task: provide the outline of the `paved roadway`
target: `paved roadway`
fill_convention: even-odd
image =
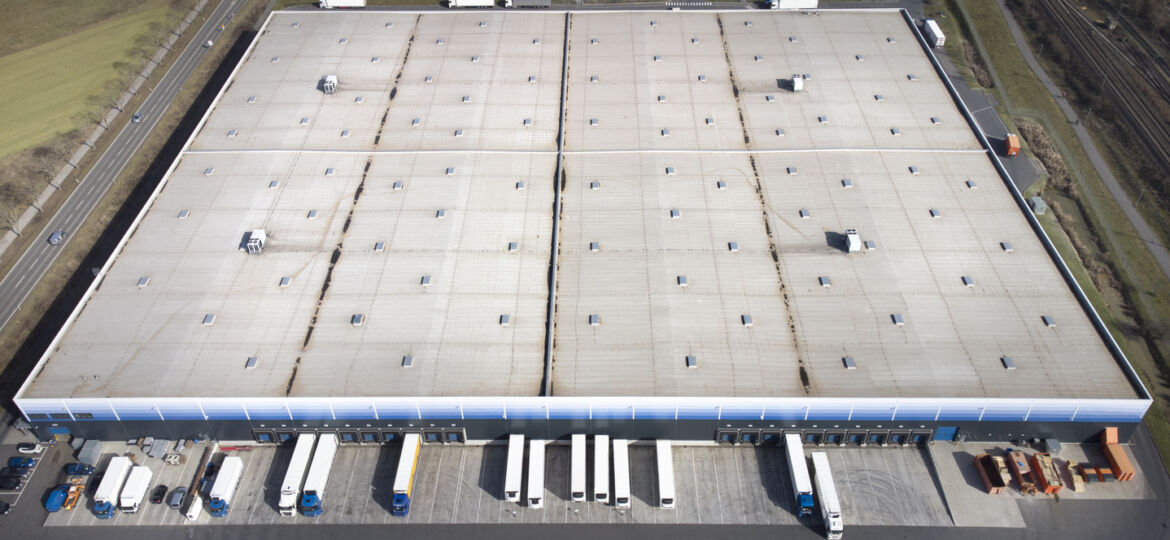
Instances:
[[[126,111],[125,114],[141,113],[145,117],[141,123],[127,123],[108,148],[54,216],[49,221],[38,240],[34,241],[0,283],[0,329],[6,325],[90,214],[153,130],[174,98],[209,50],[202,45],[207,41],[216,39],[221,35],[220,25],[229,23],[243,3],[238,0],[222,0],[167,72],[160,78],[152,91],[137,111]],[[47,240],[54,231],[66,231],[65,242],[56,246],[50,245]],[[222,48],[228,44],[215,44]]]

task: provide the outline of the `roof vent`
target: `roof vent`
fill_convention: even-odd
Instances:
[[[431,283],[431,276],[429,275],[423,275],[420,281],[420,285],[424,287],[429,287]]]
[[[257,96],[249,96],[247,99],[247,103],[252,104],[256,102],[257,100]]]
[[[881,94],[875,94],[874,97],[875,101],[879,102],[883,102],[884,100],[884,96]]]
[[[532,124],[532,120],[529,118],[525,118],[523,121],[523,126],[526,127],[530,127]]]
[[[394,181],[392,185],[392,189],[396,191],[404,189],[403,188],[403,182],[401,181]]]
[[[342,38],[339,40],[339,44],[343,45],[348,44],[348,38]]]
[[[595,127],[599,125],[599,119],[595,118],[591,118],[589,121],[589,125]]]
[[[720,180],[716,182],[716,186],[718,190],[725,190],[727,187],[726,181]]]
[[[258,359],[256,356],[251,356],[246,359],[245,369],[253,369],[257,366]]]
[[[775,101],[775,99],[774,95],[766,95],[765,98],[766,102],[771,103]]]
[[[757,62],[761,62],[762,60],[762,56],[758,55],[755,55],[754,57],[754,61]]]
[[[138,288],[144,288],[148,286],[150,282],[150,277],[144,276],[138,280],[137,285]]]
[[[819,282],[822,287],[827,288],[831,286],[831,279],[827,276],[821,276],[817,278]]]
[[[730,241],[732,242],[728,242],[728,248],[730,252],[738,252],[740,248],[738,242],[734,241]]]
[[[471,58],[471,62],[474,63],[478,63],[480,60],[481,59],[477,56],[472,56]]]
[[[680,210],[676,209],[671,209],[670,212],[670,217],[673,219],[677,219],[681,217],[681,215]]]
[[[688,281],[687,276],[683,275],[678,275],[676,279],[677,281],[678,286],[684,288],[688,286]]]
[[[667,97],[664,95],[660,95],[656,98],[659,103],[663,103],[667,101]]]
[[[178,213],[178,219],[183,220],[188,219],[190,215],[190,210],[186,209],[182,210]]]
[[[237,136],[238,132],[236,129],[232,129],[227,132],[227,137],[229,138],[233,138]]]
[[[203,318],[202,322],[203,326],[209,326],[213,325],[217,315],[211,314],[206,314]]]
[[[886,38],[888,43],[892,44],[896,43],[896,39],[895,38],[891,36]]]
[[[449,176],[453,176],[455,173],[455,168],[453,167],[450,167],[446,168],[446,175]]]
[[[393,22],[386,22],[384,27],[388,29],[393,27]]]
[[[591,181],[590,185],[590,189],[593,190],[599,190],[600,188],[600,182],[598,181]]]
[[[798,38],[794,36],[788,36],[788,40],[790,43],[794,43],[798,42]]]
[[[856,365],[853,357],[849,356],[842,357],[842,362],[845,369],[856,369]]]
[[[333,176],[335,172],[335,168],[330,167],[326,169],[325,174],[327,176]]]
[[[417,127],[421,126],[421,119],[419,118],[414,118],[411,123],[412,127]]]
[[[526,188],[526,182],[524,181],[517,181],[515,185],[515,189],[518,190],[525,190]]]
[[[540,38],[536,38],[531,42],[535,45],[540,45],[542,42]]]
[[[685,364],[687,368],[697,368],[697,360],[696,356],[692,355],[685,355]]]
[[[266,233],[264,229],[258,229],[245,234],[244,246],[248,254],[260,254],[265,246],[266,244]]]
[[[1013,252],[1014,249],[1011,243],[1006,241],[1001,241],[1003,242],[1000,242],[1001,249],[1006,252]]]
[[[591,41],[591,45],[597,45],[599,44],[599,40],[596,38],[592,38]]]
[[[350,131],[351,130],[345,129],[341,131],[341,135],[339,135],[343,138],[348,138],[350,135]]]
[[[805,209],[800,209],[799,211],[799,215],[801,219],[807,219],[811,216],[809,210]]]
[[[894,136],[899,136],[902,134],[901,133],[900,129],[896,127],[892,127],[891,129],[890,127],[890,133]]]
[[[908,169],[911,174],[917,176],[920,174],[919,168],[916,166],[909,166]]]
[[[280,59],[280,57],[279,56],[275,56],[271,58],[271,63],[278,63]]]
[[[280,186],[280,181],[278,180],[271,180],[269,184],[269,189],[274,189]]]
[[[307,215],[307,219],[316,219],[318,216],[318,210],[313,209],[315,210],[310,210]]]
[[[463,130],[461,129],[456,129],[454,133],[454,136],[457,137],[462,137],[463,135]]]
[[[501,314],[499,317],[499,325],[505,327],[510,326],[510,314]]]
[[[786,133],[784,129],[783,128],[779,128],[775,130],[775,132],[776,136],[783,137]]]
[[[536,76],[529,76],[528,78],[528,82],[531,83],[535,83],[536,81]]]
[[[653,57],[653,61],[656,62],[660,62],[662,61],[662,57],[659,55],[654,55]]]
[[[279,281],[279,287],[283,288],[287,287],[292,284],[291,283],[291,277],[287,276],[282,276]]]
[[[853,183],[850,179],[846,178],[841,180],[842,187],[848,189],[853,187]]]
[[[667,167],[666,166],[665,171],[668,176],[672,176],[676,174],[675,168],[673,167]]]
[[[440,46],[445,44],[445,39],[441,38],[438,38],[435,43]]]
[[[716,123],[715,119],[712,117],[707,117],[705,120],[707,126],[714,126]]]
[[[907,75],[907,79],[910,81],[916,81],[917,79],[916,75],[912,73],[908,74]]]
[[[509,242],[508,245],[508,251],[510,252],[514,252],[518,251],[518,242]]]
[[[707,80],[707,78],[705,74],[699,74],[698,77],[698,82],[706,82]]]
[[[424,81],[427,84],[429,84],[433,82],[433,76],[429,75],[426,75]]]
[[[860,62],[863,62],[864,60],[864,56],[859,54],[860,55],[855,55],[855,59]]]
[[[929,212],[932,218],[937,218],[941,217],[941,213],[938,209],[932,208]]]
[[[793,167],[789,166],[791,167],[786,167],[786,172],[789,176],[793,176],[797,175],[797,171],[798,172],[796,167]]]
[[[599,77],[596,75],[592,75],[590,78],[590,82],[595,83],[599,82]]]
[[[374,250],[376,252],[383,252],[385,249],[385,242],[383,241],[379,241],[375,243]]]
[[[821,124],[827,124],[828,120],[827,116],[818,116],[818,122]]]
[[[1017,369],[1014,360],[1010,357],[1006,356],[1002,356],[1000,359],[1001,363],[1006,370],[1012,370]]]
[[[215,169],[212,167],[207,167],[204,172],[204,176],[209,176],[213,175]]]
[[[445,209],[440,209],[436,211],[436,216],[435,214],[436,219],[445,219],[447,213]]]
[[[867,250],[875,250],[876,248],[876,242],[872,240],[867,240],[863,242]]]
[[[751,315],[745,314],[741,314],[741,322],[744,327],[753,327],[753,320]]]
[[[891,319],[894,324],[898,326],[904,326],[904,320],[902,315],[897,313],[893,313],[895,314],[891,314]]]
[[[1053,317],[1048,315],[1043,315],[1042,320],[1046,326],[1052,328],[1056,327],[1055,321]]]
[[[466,95],[462,97],[462,103],[470,103],[471,99],[471,97],[467,95]]]
[[[309,124],[310,121],[308,117],[302,117],[302,119],[300,121],[300,125],[304,126]]]
[[[594,241],[589,243],[589,249],[591,252],[595,252],[599,251],[600,247],[600,246],[599,242]]]
[[[661,135],[664,137],[669,137],[670,135],[670,130],[667,128],[663,128],[661,131]]]
[[[745,23],[744,23],[746,27],[751,27],[752,25],[752,21],[750,20],[745,20]]]
[[[967,180],[966,182],[966,186],[970,189],[977,189],[978,187],[977,183],[973,180]]]
[[[694,44],[699,44],[700,42],[701,41],[697,38],[693,37],[692,39],[691,37],[691,43]]]
[[[411,368],[413,365],[413,357],[414,356],[410,355],[403,356],[401,366],[404,368]]]
[[[961,279],[963,283],[966,287],[974,287],[974,281],[972,277],[970,276],[962,276]]]
[[[941,125],[941,119],[937,117],[931,117],[930,120],[934,125]]]
[[[594,326],[598,326],[599,324],[599,315],[597,314],[590,314],[588,317],[589,325]]]

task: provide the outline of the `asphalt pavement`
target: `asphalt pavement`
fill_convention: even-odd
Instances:
[[[171,67],[158,81],[138,110],[123,113],[143,115],[141,123],[128,122],[55,215],[50,218],[39,239],[33,242],[0,283],[0,328],[6,325],[70,241],[144,142],[148,138],[175,97],[210,49],[203,45],[209,40],[216,40],[223,31],[220,26],[230,22],[241,6],[241,0],[221,0]],[[56,231],[63,231],[67,234],[59,245],[51,245],[47,239]]]

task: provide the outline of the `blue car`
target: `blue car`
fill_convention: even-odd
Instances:
[[[93,466],[79,463],[73,463],[67,465],[65,468],[65,474],[72,476],[88,476],[93,474],[95,470]]]
[[[36,459],[32,458],[24,457],[11,457],[6,464],[10,467],[17,468],[29,468],[33,467],[36,463]]]
[[[48,494],[43,505],[48,512],[56,512],[60,510],[67,497],[70,486],[67,484],[62,484],[52,489]]]

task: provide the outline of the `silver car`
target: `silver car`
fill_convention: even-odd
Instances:
[[[67,234],[64,230],[60,230],[51,234],[48,239],[48,243],[55,246],[61,244],[65,238]]]

